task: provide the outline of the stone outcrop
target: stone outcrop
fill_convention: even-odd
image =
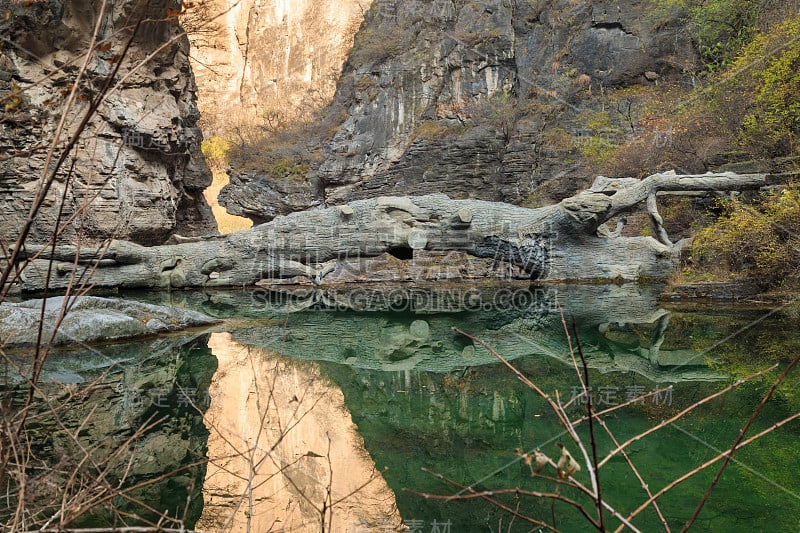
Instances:
[[[28,243],[47,242],[53,231],[61,208],[62,241],[70,242],[80,238],[88,244],[115,237],[147,245],[164,243],[174,232],[186,235],[215,233],[214,219],[201,191],[212,181],[209,170],[199,153],[200,133],[196,126],[199,116],[195,101],[196,88],[188,57],[189,43],[173,15],[180,10],[178,1],[167,0],[149,3],[145,13],[137,2],[111,1],[103,14],[100,1],[68,0],[48,2],[0,2],[2,34],[15,46],[3,45],[0,56],[0,241],[7,246],[15,240],[42,180],[54,175],[54,164],[105,88],[110,88],[59,170],[42,209],[32,227]],[[62,116],[65,120],[53,161],[48,162],[48,151]],[[90,51],[90,42],[97,23],[97,44]],[[148,19],[131,35],[137,21]]]
[[[649,4],[624,0],[599,2],[555,0],[528,2],[452,0],[414,1],[377,0],[373,3],[358,34],[342,73],[321,140],[322,160],[309,159],[304,188],[280,186],[281,181],[297,180],[297,176],[278,178],[264,169],[233,165],[231,185],[222,191],[221,202],[229,211],[263,222],[275,216],[321,205],[340,204],[377,195],[414,195],[444,193],[451,197],[537,204],[563,199],[587,183],[596,165],[591,154],[637,133],[635,114],[639,101],[635,96],[618,95],[613,91],[638,84],[642,87],[680,78],[695,56],[689,38],[667,9],[657,13]],[[264,200],[260,209],[247,200],[258,197]]]
[[[117,299],[84,296],[75,298],[53,297],[44,302],[39,299],[27,300],[20,303],[3,302],[0,307],[0,344],[4,349],[36,347],[41,314],[44,305],[42,341],[47,344],[57,326],[52,346],[114,341],[133,337],[153,335],[183,329],[188,327],[214,324],[215,320],[195,311]],[[62,319],[62,308],[69,310]]]
[[[765,186],[772,181],[764,174],[740,175],[731,173],[681,176],[669,171],[643,179],[598,177],[592,187],[557,204],[532,210],[503,203],[474,200],[453,200],[442,194],[416,197],[382,197],[353,201],[345,205],[290,214],[250,229],[224,236],[150,248],[119,240],[102,249],[68,247],[45,248],[27,247],[19,257],[30,261],[21,276],[22,290],[65,289],[70,283],[76,265],[80,273],[89,271],[94,287],[155,288],[222,287],[251,285],[265,278],[267,283],[297,276],[316,284],[342,276],[347,280],[353,263],[388,254],[400,260],[412,260],[415,253],[456,251],[504,264],[519,277],[535,280],[576,280],[666,278],[673,272],[684,241],[673,244],[662,227],[656,204],[657,192],[738,190]],[[606,223],[646,201],[656,237],[622,237]],[[450,271],[453,277],[464,277],[460,268]]]

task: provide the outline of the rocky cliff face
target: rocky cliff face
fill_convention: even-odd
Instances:
[[[201,192],[211,181],[210,173],[199,153],[200,132],[195,126],[199,116],[195,101],[196,88],[188,57],[189,44],[173,15],[179,11],[179,4],[170,0],[152,1],[144,14],[133,1],[112,0],[103,14],[99,0],[55,0],[20,3],[3,0],[0,4],[2,34],[9,37],[0,50],[0,141],[2,148],[0,168],[0,243],[12,243],[27,214],[47,164],[48,150],[62,116],[66,121],[55,153],[56,159],[106,84],[112,88],[91,119],[66,160],[33,227],[29,242],[46,242],[54,229],[59,208],[63,205],[62,226],[68,219],[61,240],[93,242],[113,236],[145,244],[159,244],[175,233],[186,235],[216,232],[213,218]],[[98,32],[98,43],[87,56],[95,26]],[[132,29],[140,18],[154,19],[142,23],[131,40]],[[71,90],[77,85],[75,104],[67,108]],[[87,70],[78,80],[78,73],[85,60]]]
[[[330,103],[342,65],[352,45],[353,37],[373,0],[285,0],[274,2],[258,0],[211,0],[202,5],[202,18],[212,19],[212,23],[189,28],[193,56],[197,59],[194,68],[200,90],[198,102],[207,130],[219,131],[228,126],[244,127],[259,124],[265,120],[282,121]]]
[[[335,204],[369,196],[442,192],[454,198],[475,198],[536,205],[565,197],[596,173],[596,164],[608,147],[636,133],[639,94],[661,82],[680,80],[683,68],[695,58],[693,48],[674,15],[652,3],[635,0],[581,1],[436,0],[432,2],[377,0],[369,10],[341,76],[328,121],[338,124],[332,136],[321,138],[322,155],[308,160],[308,171],[299,186],[296,174],[277,180],[274,173],[251,168],[243,172],[234,166],[230,187],[224,189],[219,201],[230,211],[260,220],[322,204]],[[259,198],[261,206],[253,206],[252,198]]]

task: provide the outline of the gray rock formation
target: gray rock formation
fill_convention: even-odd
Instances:
[[[411,260],[418,251],[433,252],[457,251],[508,265],[525,279],[572,280],[667,278],[673,271],[683,242],[672,244],[661,225],[655,199],[657,192],[737,190],[764,186],[771,182],[765,174],[739,175],[731,173],[683,176],[670,172],[651,176],[643,180],[598,178],[591,188],[552,206],[532,209],[478,200],[453,200],[444,195],[413,197],[383,197],[354,201],[345,205],[287,215],[262,225],[222,237],[148,248],[117,240],[105,248],[27,247],[20,257],[30,261],[21,276],[23,290],[63,289],[70,285],[74,268],[88,272],[95,287],[155,288],[220,287],[251,285],[267,277],[266,283],[299,276],[318,284],[325,279],[349,279],[342,271],[354,262],[387,253],[401,260]],[[617,237],[607,228],[606,222],[647,200],[657,240],[651,237]],[[454,269],[451,277],[463,277],[460,269]],[[55,260],[52,277],[48,259]]]
[[[55,155],[56,160],[105,86],[112,87],[67,157],[32,228],[28,242],[48,242],[62,207],[62,241],[96,243],[112,236],[144,244],[161,244],[175,232],[186,235],[215,233],[215,222],[201,191],[212,182],[210,172],[199,153],[200,133],[195,126],[199,117],[195,101],[196,88],[188,58],[188,41],[174,18],[167,17],[169,9],[180,10],[177,0],[150,2],[145,13],[137,3],[120,0],[110,2],[98,26],[97,44],[89,54],[91,37],[101,11],[100,3],[72,0],[28,3],[0,1],[0,12],[7,14],[0,24],[5,43],[0,51],[0,222],[0,244],[12,244],[27,215],[42,178],[52,176],[54,159],[48,168],[47,155],[62,116],[65,120]],[[153,20],[142,22],[126,51],[134,25],[141,16]],[[73,87],[77,87],[73,104],[68,106]],[[85,61],[86,69],[79,81],[79,72]]]
[[[114,341],[134,337],[151,335],[198,326],[214,324],[216,320],[197,312],[189,310],[148,304],[125,300],[84,296],[71,298],[55,297],[45,300],[29,300],[19,303],[3,302],[0,306],[0,345],[5,349],[36,347],[39,323],[43,324],[42,343],[48,343],[55,329],[52,346]],[[68,310],[62,319],[62,307]],[[43,321],[40,316],[44,305]]]
[[[677,14],[646,3],[625,0],[600,2],[556,0],[513,2],[502,0],[413,1],[375,0],[356,38],[324,127],[322,161],[311,159],[304,189],[282,187],[266,169],[244,170],[233,162],[231,186],[223,190],[220,201],[229,211],[261,221],[314,206],[340,204],[377,195],[415,195],[443,193],[451,197],[540,204],[564,198],[587,183],[596,164],[597,149],[613,145],[638,132],[635,117],[639,99],[614,91],[632,85],[650,86],[664,80],[677,80],[696,55],[687,35],[677,23]],[[252,198],[264,199],[261,207],[252,205]]]

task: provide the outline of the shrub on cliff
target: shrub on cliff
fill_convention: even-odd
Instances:
[[[800,46],[797,37],[800,33],[800,15],[785,21],[772,31],[758,36],[746,49],[733,65],[734,72],[749,70],[749,75],[744,75],[741,82],[746,90],[752,94],[752,101],[742,122],[741,143],[756,155],[779,156],[796,153],[800,139]]]
[[[728,65],[735,59],[739,52],[752,38],[755,33],[762,1],[757,0],[709,0],[693,8],[690,15],[691,21],[690,29],[697,42],[702,59],[706,68],[710,71],[715,71]]]
[[[232,145],[224,138],[216,135],[208,139],[203,141],[201,147],[202,152],[210,166],[215,169],[222,169],[227,166],[229,153]]]
[[[739,200],[729,201],[722,204],[723,214],[715,223],[700,231],[695,239],[691,258],[692,266],[711,273],[719,278],[734,277],[750,277],[766,288],[786,283],[797,284],[800,267],[800,189],[792,187],[777,193],[769,193],[762,197],[760,205],[751,205]]]
[[[765,14],[761,23],[762,29],[743,47],[738,55],[723,72],[711,79],[711,84],[699,95],[699,100],[714,117],[718,130],[731,137],[743,152],[754,158],[767,159],[796,155],[800,146],[800,101],[797,96],[800,92],[800,46],[797,36],[800,31],[800,14],[778,22],[768,23],[769,15]]]
[[[643,176],[656,169],[676,169],[681,172],[692,173],[713,170],[726,163],[752,159],[763,160],[762,168],[773,169],[775,159],[797,155],[800,147],[800,43],[796,38],[800,33],[800,6],[793,0],[791,6],[783,7],[762,1],[758,20],[737,33],[737,46],[726,43],[724,51],[719,46],[712,70],[706,67],[693,73],[693,83],[701,82],[690,91],[678,86],[663,85],[647,93],[639,119],[641,131],[622,145],[601,171],[617,175]],[[743,12],[750,2],[724,2],[720,0],[691,11],[696,30],[701,11],[708,17],[714,16],[712,8],[722,10],[724,4]],[[795,16],[786,18],[786,9],[794,10]],[[701,48],[701,54],[711,53]],[[703,61],[712,61],[709,55]]]

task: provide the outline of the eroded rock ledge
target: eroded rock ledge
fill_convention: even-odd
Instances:
[[[243,286],[263,280],[280,280],[300,276],[315,283],[346,278],[348,270],[385,253],[401,261],[412,261],[415,255],[455,252],[507,266],[515,277],[542,280],[575,280],[665,278],[672,273],[683,242],[672,244],[662,227],[655,195],[660,192],[737,190],[767,186],[770,177],[762,174],[733,174],[678,175],[672,172],[655,174],[644,179],[598,177],[591,188],[554,205],[532,210],[503,203],[472,200],[454,200],[440,194],[416,197],[383,197],[354,201],[349,204],[283,216],[246,231],[173,245],[145,247],[124,241],[112,241],[108,246],[95,249],[64,246],[55,249],[30,247],[20,256],[32,260],[23,273],[22,290],[39,291],[47,285],[48,258],[57,262],[49,283],[51,289],[67,288],[75,265],[80,270],[91,270],[91,283],[97,287],[142,288],[173,288]],[[647,200],[655,237],[619,237],[604,224],[618,215]]]
[[[656,83],[689,82],[687,66],[697,63],[697,54],[677,10],[657,9],[657,4],[632,0],[552,0],[542,1],[464,0],[407,1],[390,0],[359,3],[369,7],[341,74],[329,114],[315,126],[321,136],[312,142],[315,158],[307,158],[308,172],[301,176],[291,172],[280,178],[263,163],[253,164],[243,158],[232,165],[231,184],[223,190],[219,201],[231,213],[252,218],[257,223],[324,203],[339,204],[383,194],[402,196],[444,193],[451,197],[520,203],[529,197],[563,199],[591,181],[590,169],[597,163],[583,154],[584,143],[600,140],[616,145],[641,134],[641,126],[612,109],[617,98],[636,108],[647,103],[632,94],[647,94]],[[252,76],[236,89],[261,83],[261,106],[275,91],[286,108],[292,91],[279,90],[293,79],[273,70],[287,57],[296,62],[294,71],[303,73],[307,64],[299,48],[286,41],[286,30],[274,34],[263,23],[271,17],[269,3],[262,3],[257,20],[262,26],[258,33],[251,30],[246,49],[253,55]],[[306,147],[288,151],[280,142],[277,148],[262,147],[255,157],[260,161],[305,160]],[[319,32],[309,29],[302,34],[306,43],[315,41]],[[291,24],[293,12],[304,2],[293,2],[284,17]],[[636,90],[613,96],[616,90],[635,86]],[[315,56],[333,47],[315,46]],[[588,124],[603,122],[602,133]],[[348,2],[340,0],[340,13],[346,12]],[[315,10],[331,2],[315,2]]]
[[[0,346],[6,349],[32,347],[37,345],[38,325],[43,314],[43,342],[47,343],[52,336],[52,346],[69,345],[75,346],[85,343],[112,341],[179,330],[194,326],[210,325],[218,321],[197,311],[124,300],[84,296],[65,301],[65,297],[49,298],[44,304],[44,313],[42,314],[43,300],[29,300],[19,303],[0,303]],[[61,309],[65,304],[69,310],[61,319]]]

